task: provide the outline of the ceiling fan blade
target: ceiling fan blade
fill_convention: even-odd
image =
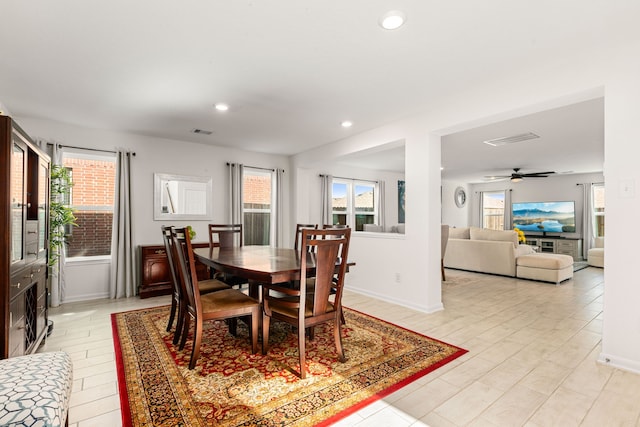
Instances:
[[[556,172],[550,171],[546,172],[542,172],[528,173],[517,174],[523,177],[531,177],[547,175],[553,174]]]

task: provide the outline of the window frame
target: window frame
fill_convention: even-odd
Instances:
[[[276,201],[276,174],[275,170],[270,170],[245,166],[243,169],[242,176],[243,196],[242,205],[243,233],[245,234],[243,238],[246,244],[247,238],[248,228],[245,223],[244,218],[246,213],[269,213],[269,242],[263,246],[271,246],[276,240],[276,216],[274,212]],[[245,195],[244,188],[246,176],[268,176],[270,181],[270,202],[269,209],[249,208],[245,208],[245,203],[244,199]]]
[[[115,185],[117,169],[117,158],[115,153],[107,152],[96,152],[78,148],[63,150],[61,162],[63,167],[70,169],[72,186],[68,195],[65,195],[65,203],[73,209],[74,213],[94,211],[97,212],[111,212],[113,216],[115,213]],[[98,161],[109,161],[114,163],[114,198],[113,203],[109,208],[109,205],[83,205],[74,203],[74,195],[78,191],[74,192],[74,187],[76,183],[74,179],[73,167],[64,166],[64,162],[67,158]],[[68,251],[68,244],[64,248],[66,262],[91,262],[103,260],[110,260],[114,254],[90,255],[70,255]],[[73,226],[70,226],[67,232],[69,236],[74,236]],[[112,240],[112,236],[110,236],[110,244]]]
[[[482,192],[482,199],[481,203],[482,207],[482,228],[500,230],[505,230],[507,225],[504,220],[505,216],[506,190],[495,190],[493,191],[486,191]],[[502,195],[502,205],[501,213],[488,214],[486,213],[487,209],[498,209],[493,207],[489,208],[485,207],[485,198],[492,198],[492,195]],[[496,223],[502,223],[502,228],[489,227],[490,223],[495,221],[488,221],[488,218],[494,219],[497,218],[501,218]]]
[[[337,224],[333,218],[337,215],[344,215],[346,220],[346,225],[351,227],[355,232],[364,230],[357,230],[357,215],[365,215],[373,218],[372,224],[378,224],[379,220],[379,185],[377,181],[373,181],[360,179],[353,179],[333,177],[331,187],[332,193],[331,198],[332,204],[331,209],[333,225]],[[370,213],[358,211],[356,205],[356,189],[358,186],[365,187],[371,187],[373,191],[373,212]],[[333,200],[335,199],[334,194],[334,184],[346,185],[345,197],[346,203],[346,211],[338,211],[334,209]]]

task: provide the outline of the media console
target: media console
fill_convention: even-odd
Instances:
[[[526,244],[537,247],[539,252],[544,253],[552,253],[569,255],[573,257],[574,261],[578,261],[582,260],[582,239],[578,238],[553,237],[541,236],[532,236],[526,235]]]

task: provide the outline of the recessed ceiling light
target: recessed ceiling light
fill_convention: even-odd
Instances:
[[[215,105],[215,109],[219,111],[226,111],[230,108],[229,107],[227,104],[223,103],[216,103]]]
[[[406,17],[404,13],[400,11],[393,10],[388,12],[381,17],[379,23],[382,28],[389,30],[394,30],[402,26],[406,21]]]
[[[342,127],[347,128],[351,127],[353,124],[352,122],[347,120],[348,121],[343,121],[341,124]]]

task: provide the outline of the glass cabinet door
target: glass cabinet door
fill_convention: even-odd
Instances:
[[[25,225],[24,220],[25,174],[26,148],[21,144],[14,142],[13,145],[11,161],[11,183],[10,187],[11,201],[11,263],[22,260],[24,256],[23,251],[24,245],[23,238]]]

